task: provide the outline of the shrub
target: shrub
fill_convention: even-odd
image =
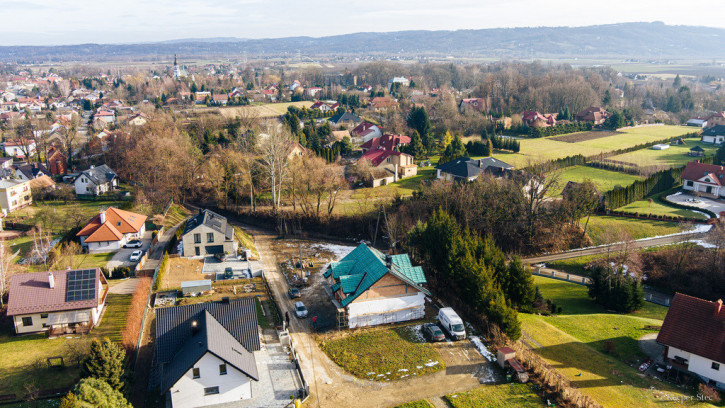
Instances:
[[[141,331],[146,307],[151,286],[151,278],[145,277],[139,279],[139,283],[132,297],[127,315],[126,324],[121,334],[123,345],[126,349],[129,352],[135,349],[140,331]]]
[[[116,390],[120,390],[124,384],[124,373],[125,351],[106,337],[102,340],[94,339],[91,345],[90,353],[83,365],[82,370],[83,377],[89,377],[102,380]]]
[[[165,252],[157,274],[155,279],[153,283],[153,291],[157,291],[161,285],[162,280],[165,272],[168,267],[168,252]]]

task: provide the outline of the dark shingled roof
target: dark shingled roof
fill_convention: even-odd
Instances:
[[[725,135],[725,125],[714,125],[716,126],[709,127],[704,130],[701,134],[701,136],[720,136]]]
[[[214,212],[206,209],[200,211],[197,215],[189,219],[185,224],[184,235],[194,229],[199,225],[203,224],[219,232],[224,234],[226,239],[229,240],[233,239],[234,234],[233,227],[227,223],[227,219],[224,217]]]
[[[153,371],[155,374],[152,378],[156,385],[165,384],[169,381],[164,373],[177,369],[175,361],[180,350],[185,347],[188,340],[195,336],[192,332],[192,322],[207,321],[205,316],[206,312],[241,346],[250,353],[260,350],[260,344],[255,303],[254,297],[223,302],[212,302],[165,308],[155,308],[156,320],[156,328]],[[213,350],[207,346],[212,353],[221,352],[212,343]],[[215,336],[218,330],[208,332],[210,336]],[[250,373],[241,368],[237,367],[248,374],[253,377]],[[187,359],[183,360],[182,366],[186,365]],[[224,360],[224,355],[217,355]],[[149,386],[153,389],[153,381]],[[227,339],[227,343],[232,340]]]
[[[352,114],[348,112],[345,112],[338,114],[329,118],[328,121],[335,124],[342,122],[350,122],[359,123],[363,120],[362,119],[356,115]]]
[[[81,172],[81,174],[86,176],[90,181],[97,185],[99,185],[111,182],[113,179],[117,177],[117,174],[106,165],[104,164]]]
[[[673,299],[657,338],[658,343],[677,348],[720,363],[725,364],[725,307],[721,301],[713,302],[677,293]]]
[[[472,177],[476,177],[483,172],[488,172],[498,176],[506,171],[513,169],[513,166],[492,157],[476,160],[471,159],[467,157],[462,157],[435,167],[442,172],[447,173],[459,178],[467,179]]]
[[[239,343],[207,310],[203,310],[196,321],[196,333],[192,333],[181,346],[170,361],[161,368],[161,389],[162,393],[167,391],[190,369],[208,352],[216,356],[258,382],[259,378],[254,355]]]

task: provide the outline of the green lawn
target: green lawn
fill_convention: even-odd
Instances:
[[[244,248],[251,250],[252,258],[258,261],[259,255],[256,246],[253,239],[247,232],[240,228],[234,225],[235,234],[238,240]]]
[[[521,149],[519,153],[496,153],[495,157],[517,167],[524,167],[530,164],[579,154],[590,156],[642,144],[682,135],[693,131],[692,127],[678,126],[653,126],[633,129],[626,129],[620,134],[574,143],[569,143],[548,138],[525,139],[520,140],[521,144]]]
[[[684,145],[673,145],[668,149],[663,150],[643,149],[611,157],[609,159],[625,162],[638,164],[640,166],[666,166],[670,167],[675,166],[685,166],[688,162],[699,159],[688,155],[690,149],[695,146],[699,146],[704,149],[706,156],[714,156],[717,149],[713,144],[703,143],[694,139],[686,139]]]
[[[429,401],[425,400],[416,400],[418,401],[414,401],[402,404],[395,407],[393,408],[434,408],[434,407]]]
[[[555,269],[563,271],[572,274],[584,276],[589,276],[589,271],[584,267],[591,262],[606,257],[606,255],[591,255],[589,256],[585,256],[554,261],[546,262],[546,266]]]
[[[637,201],[629,204],[623,207],[618,208],[617,211],[636,212],[643,214],[663,215],[688,218],[706,219],[708,218],[705,214],[688,210],[671,207],[658,202],[653,199],[652,203],[645,200]]]
[[[600,216],[591,216],[586,231],[592,241],[593,245],[600,245],[615,242],[621,242],[622,232],[632,239],[638,239],[677,233],[681,231],[681,225],[676,222],[624,218],[608,216]],[[584,225],[585,220],[581,221],[582,228]]]
[[[470,391],[445,396],[446,401],[454,408],[506,408],[510,407],[525,408],[532,408],[547,407],[543,400],[532,390],[528,384],[512,383],[511,384],[491,385],[485,385]]]
[[[11,319],[5,319],[0,332],[0,394],[14,393],[19,396],[25,395],[25,384],[34,383],[41,389],[61,388],[72,385],[79,379],[79,368],[70,361],[71,349],[86,350],[91,339],[95,338],[108,337],[115,341],[120,341],[122,331],[126,321],[126,313],[130,304],[131,295],[107,295],[107,308],[100,325],[95,328],[90,335],[80,336],[72,336],[50,339],[44,334],[20,336],[14,336]],[[64,356],[66,368],[62,369],[51,369],[47,368],[46,358],[57,356]],[[45,367],[34,368],[34,362],[46,363]]]
[[[549,192],[551,196],[559,197],[561,192],[568,182],[572,181],[580,183],[587,179],[591,180],[594,184],[599,192],[602,193],[614,189],[616,186],[625,187],[631,184],[635,181],[645,179],[641,177],[618,172],[607,170],[586,166],[573,166],[562,169],[559,173],[559,180],[557,188]]]
[[[164,227],[166,231],[186,219],[191,213],[184,207],[176,204],[172,204],[169,209],[165,217],[164,222]]]
[[[376,381],[389,381],[414,376],[418,376],[444,369],[445,365],[437,351],[429,343],[419,342],[411,335],[406,327],[391,329],[370,329],[341,338],[321,341],[320,345],[323,351],[337,364],[347,371],[358,377]]]
[[[625,363],[630,362],[635,365],[644,358],[637,345],[637,339],[647,333],[655,332],[650,326],[660,326],[667,308],[646,302],[642,310],[626,315],[608,313],[588,299],[586,287],[562,281],[536,276],[535,281],[545,298],[550,298],[563,309],[562,315],[548,316],[520,314],[524,339],[543,357],[585,394],[590,396],[605,407],[656,407],[661,406],[670,407],[681,406],[682,402],[664,401],[663,395],[683,396],[683,391],[661,382],[639,375],[636,368]],[[603,351],[605,340],[611,340],[614,346],[613,351],[608,354]]]

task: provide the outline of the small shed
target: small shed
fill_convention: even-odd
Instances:
[[[657,144],[651,147],[653,148],[651,149],[656,150],[663,150],[668,149],[670,148],[670,144]]]
[[[497,361],[500,366],[506,370],[515,374],[518,381],[522,383],[526,383],[529,379],[528,374],[524,368],[516,358],[516,352],[512,348],[506,347],[502,347],[497,350]]]
[[[211,290],[211,280],[198,280],[196,281],[187,281],[181,282],[181,287],[183,296],[196,296],[200,294]]]
[[[705,153],[704,149],[703,149],[699,146],[695,146],[689,150],[689,156],[696,157],[704,157]]]

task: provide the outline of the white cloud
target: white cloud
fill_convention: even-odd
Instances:
[[[544,3],[532,0],[452,0],[448,1],[414,0],[344,0],[340,2],[285,0],[140,0],[80,2],[76,0],[30,1],[0,0],[3,22],[0,31],[3,44],[34,44],[117,43],[144,42],[196,37],[272,38],[303,35],[316,37],[364,31],[433,30],[477,29],[500,27],[584,25],[605,24],[630,21],[663,21],[668,24],[702,25],[725,28],[725,3],[721,0],[693,0],[685,3],[678,0],[610,0],[595,7],[570,0],[551,0]]]

